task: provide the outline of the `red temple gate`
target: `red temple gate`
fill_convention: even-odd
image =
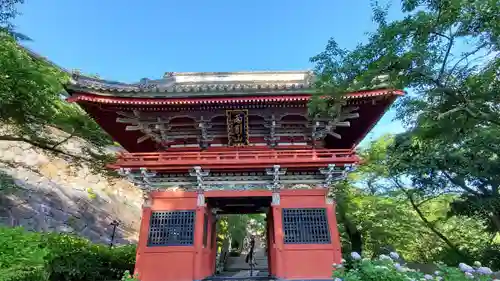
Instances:
[[[79,103],[127,152],[121,153],[116,163],[111,166],[144,190],[145,199],[137,255],[136,269],[142,281],[178,281],[214,278],[217,253],[215,227],[218,215],[232,213],[267,213],[269,276],[279,279],[320,280],[331,279],[332,264],[341,260],[339,235],[337,229],[334,200],[328,196],[326,187],[345,175],[359,160],[353,149],[401,92],[390,89],[377,89],[346,94],[336,116],[308,116],[307,103],[313,91],[311,87],[314,77],[310,72],[242,72],[238,73],[170,73],[160,80],[143,79],[140,83],[130,84],[105,81],[76,75],[67,89],[71,96],[68,100]]]

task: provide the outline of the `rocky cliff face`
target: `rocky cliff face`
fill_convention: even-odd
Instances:
[[[92,171],[87,164],[77,165],[69,158],[51,155],[42,150],[21,142],[0,141],[0,224],[15,226],[22,226],[29,230],[44,231],[71,232],[87,237],[93,241],[98,242],[109,243],[112,231],[111,221],[116,220],[120,222],[115,235],[115,243],[131,243],[136,242],[140,221],[142,198],[141,191],[125,180],[121,179],[111,179]],[[83,153],[82,148],[90,146],[79,138],[72,138],[58,148],[76,155]],[[57,130],[51,129],[54,138],[64,139],[67,135]]]

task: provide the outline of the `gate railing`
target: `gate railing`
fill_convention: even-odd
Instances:
[[[326,149],[294,150],[261,150],[223,151],[169,152],[147,153],[121,153],[118,158],[117,162],[109,167],[115,168],[126,167],[130,168],[147,167],[151,168],[168,169],[197,166],[217,168],[238,168],[266,166],[278,164],[284,167],[314,167],[337,163],[349,164],[359,162],[359,159],[353,150]]]

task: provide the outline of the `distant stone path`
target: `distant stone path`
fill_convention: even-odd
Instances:
[[[267,256],[266,252],[264,248],[262,248],[262,244],[260,241],[256,241],[254,251],[254,255],[256,263],[257,263],[254,268],[255,271],[268,271],[268,263]],[[227,259],[226,270],[231,272],[249,270],[251,266],[245,262],[246,256],[246,251],[242,251],[244,252],[238,257],[228,257]]]

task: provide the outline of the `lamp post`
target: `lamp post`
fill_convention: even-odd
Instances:
[[[116,220],[114,220],[109,224],[114,227],[113,228],[110,241],[110,249],[113,245],[113,243],[116,231],[117,226],[119,226],[119,222]]]

